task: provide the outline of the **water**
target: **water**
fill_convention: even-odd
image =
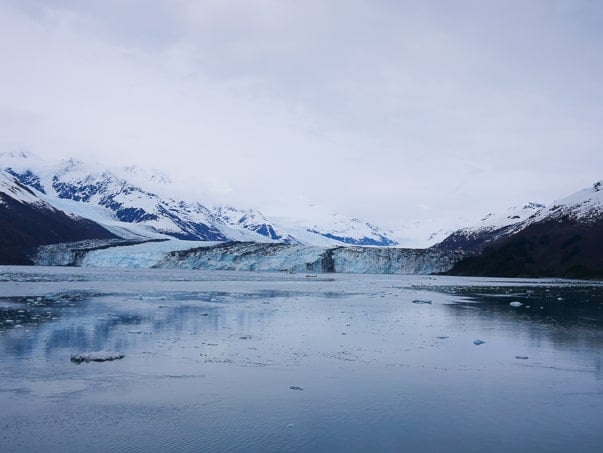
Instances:
[[[318,276],[216,272],[2,267],[0,274],[0,451],[396,451],[409,450],[452,451],[601,451],[603,415],[603,288],[602,284],[544,280],[473,279],[444,277],[341,275]],[[126,357],[111,362],[72,364],[71,354],[102,350],[121,352]]]

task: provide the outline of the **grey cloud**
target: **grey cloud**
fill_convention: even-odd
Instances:
[[[479,218],[483,212],[530,200],[547,201],[600,179],[603,111],[603,86],[598,78],[603,71],[602,7],[598,2],[526,1],[407,2],[403,1],[141,1],[9,0],[0,5],[0,24],[11,41],[0,42],[0,57],[11,63],[0,76],[0,85],[10,88],[0,100],[0,114],[11,120],[0,125],[0,147],[25,146],[40,154],[77,154],[127,163],[143,161],[170,169],[187,181],[204,181],[206,192],[218,191],[216,196],[273,210],[296,210],[289,200],[311,200],[351,214],[395,225],[435,216]]]

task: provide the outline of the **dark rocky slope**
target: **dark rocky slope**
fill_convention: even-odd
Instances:
[[[561,219],[549,220],[532,224],[512,236],[499,239],[484,249],[481,255],[468,257],[455,264],[447,274],[454,275],[517,277],[554,277],[603,279],[603,219],[586,223],[567,217]]]

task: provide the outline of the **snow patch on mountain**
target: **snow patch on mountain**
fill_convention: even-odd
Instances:
[[[286,243],[297,243],[296,239],[281,228],[277,226],[266,218],[260,211],[250,209],[246,210],[239,209],[229,206],[219,206],[214,208],[213,214],[216,221],[225,225],[228,225],[237,229],[244,229],[265,237],[270,240]]]
[[[27,204],[51,209],[51,207],[46,205],[33,191],[17,181],[18,180],[6,171],[0,171],[0,204],[5,204],[4,197],[9,197],[18,202],[23,204]]]
[[[319,222],[307,228],[308,231],[342,243],[353,245],[380,246],[392,246],[398,243],[390,238],[386,234],[394,234],[391,232],[383,232],[377,227],[369,223],[360,221],[361,220],[333,214]]]
[[[530,223],[547,219],[559,219],[565,217],[576,221],[585,222],[593,222],[603,218],[603,180],[595,182],[591,187],[579,191],[565,198],[553,202],[545,209],[540,212]]]

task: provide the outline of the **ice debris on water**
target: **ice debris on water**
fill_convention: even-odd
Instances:
[[[430,300],[420,300],[416,299],[418,300],[413,300],[412,303],[417,304],[430,304],[433,302]]]
[[[478,346],[485,343],[486,342],[480,339],[475,339],[474,341],[473,339],[473,344]]]
[[[71,361],[75,363],[92,362],[100,362],[111,361],[121,359],[125,357],[125,354],[117,352],[107,351],[96,351],[96,352],[73,354],[71,356]]]
[[[304,389],[298,386],[290,386],[289,388],[292,390],[301,391],[305,390]]]
[[[510,306],[515,307],[521,307],[523,304],[522,303],[517,301],[514,301],[510,303]]]
[[[129,330],[128,332],[131,334],[140,334],[143,332],[140,330]]]
[[[515,356],[515,359],[526,360],[528,359],[528,356]]]

